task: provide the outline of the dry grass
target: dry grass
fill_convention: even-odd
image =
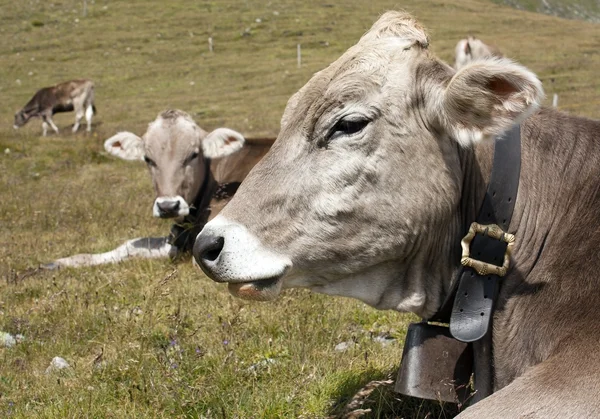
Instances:
[[[133,261],[116,266],[37,273],[31,270],[40,263],[81,251],[105,251],[132,237],[165,234],[169,224],[151,218],[152,187],[143,165],[112,160],[102,153],[101,141],[122,128],[140,133],[159,111],[169,106],[188,110],[206,130],[225,125],[252,135],[275,134],[286,101],[312,74],[336,58],[362,34],[382,11],[399,6],[396,1],[347,2],[287,1],[185,2],[181,1],[91,2],[88,17],[82,17],[80,0],[10,2],[3,0],[0,10],[0,152],[10,148],[10,154],[0,154],[0,330],[25,335],[26,341],[12,348],[0,348],[0,416],[29,417],[162,417],[185,416],[230,417],[321,417],[342,412],[347,401],[369,381],[387,379],[399,364],[404,333],[411,316],[373,310],[358,302],[292,291],[273,304],[248,303],[231,298],[224,287],[212,283],[186,262],[175,265],[167,261]],[[431,30],[434,48],[442,58],[450,60],[455,42],[469,32],[495,43],[511,56],[531,67],[544,81],[547,92],[560,94],[560,107],[581,114],[599,117],[600,26],[507,9],[481,0],[409,1],[399,4],[417,15]],[[98,114],[93,135],[68,135],[72,113],[56,117],[63,134],[42,139],[39,120],[14,133],[11,127],[13,114],[39,87],[75,77],[89,77],[96,81]],[[398,398],[385,388],[372,392],[364,407],[372,409],[371,416],[445,417],[437,406]],[[44,374],[53,356],[63,356],[74,368],[66,374]],[[380,333],[391,333],[399,342],[384,348],[370,338]],[[335,344],[354,339],[358,344],[343,354],[334,351]],[[303,45],[303,67],[296,68],[296,43]],[[215,53],[208,53],[207,37],[214,38]]]

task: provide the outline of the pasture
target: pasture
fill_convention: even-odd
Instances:
[[[301,291],[288,291],[276,302],[262,304],[237,300],[224,287],[210,281],[188,261],[131,261],[117,265],[47,272],[36,269],[41,263],[77,253],[107,251],[133,237],[166,235],[171,223],[150,217],[154,193],[145,167],[140,163],[119,161],[104,154],[101,142],[121,129],[141,134],[161,110],[172,106],[189,112],[206,131],[225,125],[250,137],[276,136],[286,100],[316,72],[353,45],[383,11],[403,6],[429,28],[434,52],[451,63],[455,43],[469,33],[497,45],[505,54],[534,70],[545,84],[548,105],[556,92],[561,110],[600,118],[600,25],[519,11],[483,0],[334,2],[310,1],[162,2],[151,0],[132,2],[88,1],[87,15],[83,17],[81,0],[2,2],[0,13],[0,280],[0,331],[23,335],[25,340],[9,348],[0,347],[0,417],[340,417],[350,410],[368,409],[371,417],[451,417],[453,409],[399,397],[384,384],[347,408],[353,396],[370,381],[393,379],[401,357],[404,332],[414,316],[374,310],[354,300],[328,297]],[[92,134],[70,134],[73,113],[56,115],[61,134],[41,138],[41,122],[35,119],[17,132],[12,129],[13,114],[41,87],[81,76],[95,80],[97,109]],[[56,355],[65,359],[72,368],[46,374],[46,369]],[[302,45],[302,66],[296,65],[296,44]],[[208,50],[208,37],[213,38],[214,52]],[[344,352],[335,348],[345,342]]]

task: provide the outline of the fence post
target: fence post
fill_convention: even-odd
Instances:
[[[299,69],[301,66],[301,45],[299,44],[297,44],[297,65]]]

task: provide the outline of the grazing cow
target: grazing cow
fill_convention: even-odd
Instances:
[[[438,311],[451,290],[461,266],[461,239],[478,213],[484,199],[493,199],[495,192],[487,192],[495,146],[508,140],[490,141],[520,123],[520,148],[520,173],[517,161],[505,161],[504,174],[517,176],[518,193],[500,204],[514,206],[507,231],[516,237],[508,270],[500,283],[490,336],[493,344],[488,365],[494,367],[493,394],[461,412],[460,418],[600,418],[600,275],[600,210],[600,122],[539,108],[544,93],[536,74],[509,60],[496,58],[476,61],[456,71],[431,53],[424,29],[409,14],[389,11],[352,47],[330,66],[319,72],[289,100],[282,119],[280,134],[267,155],[256,165],[225,209],[206,225],[195,241],[194,257],[206,274],[216,281],[227,283],[232,295],[255,300],[273,300],[285,288],[306,287],[318,292],[357,298],[376,308],[413,312],[426,319]],[[475,285],[489,279],[479,276],[471,279]],[[480,316],[477,311],[460,313],[465,316]]]
[[[153,205],[153,216],[163,218],[171,218],[175,220],[169,237],[139,238],[128,241],[112,251],[99,254],[82,254],[60,259],[44,267],[48,268],[86,266],[118,262],[131,257],[150,258],[174,256],[191,251],[195,237],[207,221],[216,215],[234,194],[240,183],[251,169],[269,149],[274,140],[258,139],[246,141],[242,135],[228,128],[219,128],[208,134],[201,129],[187,113],[177,110],[168,110],[161,113],[149,126],[142,139],[131,133],[122,132],[105,141],[105,147],[109,153],[128,160],[146,160],[157,195]]]
[[[52,120],[52,116],[56,113],[75,111],[75,123],[71,132],[76,132],[79,128],[81,120],[85,114],[87,125],[87,132],[91,132],[91,127],[92,117],[95,112],[94,99],[94,83],[90,80],[83,79],[69,81],[50,87],[46,87],[38,90],[21,111],[17,112],[14,119],[14,128],[17,129],[25,124],[33,117],[41,117],[43,121],[42,125],[43,129],[43,135],[46,136],[49,125],[58,135],[59,130]]]
[[[455,49],[455,68],[458,70],[474,60],[492,57],[502,58],[503,56],[502,52],[494,45],[488,45],[479,39],[471,36],[467,38],[459,41]]]

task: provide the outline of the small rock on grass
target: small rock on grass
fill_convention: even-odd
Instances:
[[[51,362],[49,366],[46,370],[46,374],[48,374],[54,371],[69,369],[71,368],[67,361],[60,357],[54,357]]]
[[[14,346],[17,342],[15,338],[10,334],[6,332],[0,332],[0,347],[5,347],[9,348]]]
[[[377,342],[384,346],[387,346],[391,344],[394,344],[398,341],[390,335],[388,334],[383,334],[373,338],[373,341]]]
[[[345,341],[347,342],[342,342],[336,345],[334,349],[335,351],[340,352],[344,352],[355,345],[355,342],[353,341]]]
[[[249,370],[247,371],[254,372],[267,368],[271,365],[275,364],[277,362],[275,359],[271,358],[266,358],[253,364],[247,369]]]

